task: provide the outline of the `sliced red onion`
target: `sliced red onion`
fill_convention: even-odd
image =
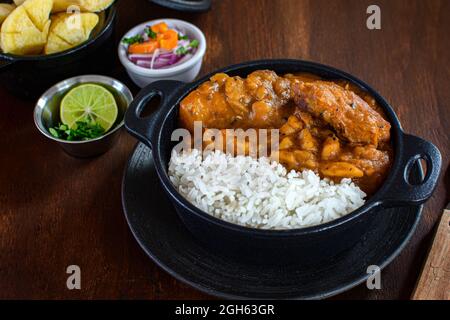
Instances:
[[[189,53],[181,57],[181,59],[177,61],[177,64],[180,64],[185,62],[193,57],[193,54]]]
[[[151,61],[152,57],[153,59],[153,54],[129,54],[128,57],[132,62],[135,62],[137,60],[147,60]],[[168,52],[160,54],[157,56],[160,57],[165,58],[170,57],[175,54],[172,52]]]
[[[150,61],[144,60],[138,60],[134,63],[137,65],[141,67],[148,68],[150,68]]]
[[[136,62],[138,60],[151,60],[153,55],[151,54],[129,54],[128,57],[132,62]]]
[[[153,56],[151,60],[150,67],[152,69],[154,68],[154,64],[155,60],[158,56],[159,54],[159,49],[156,49],[153,54]]]
[[[190,41],[188,40],[179,40],[178,43],[178,47],[187,47],[190,43]]]
[[[150,69],[160,69],[170,67],[181,64],[192,58],[193,55],[189,53],[183,56],[179,56],[174,54],[171,58],[164,58],[160,57],[156,58],[155,59],[153,63],[153,67],[151,61],[147,59],[143,60],[144,59],[138,59],[135,63],[139,66]]]
[[[159,61],[155,62],[155,63],[153,67],[153,69],[160,69],[164,67],[168,66],[168,61]]]
[[[129,60],[139,66],[150,69],[155,69],[168,68],[177,65],[181,64],[192,58],[192,57],[197,50],[198,49],[190,47],[191,40],[182,39],[184,40],[178,40],[178,44],[176,48],[170,51],[163,49],[156,49],[153,54],[129,54],[128,56]],[[180,55],[176,53],[180,47],[184,47],[186,50],[186,54]],[[149,40],[148,36],[145,32],[141,34],[145,40]],[[185,35],[178,30],[176,30],[181,37]]]
[[[180,60],[180,57],[174,54],[174,55],[171,56],[169,60],[168,64],[171,65],[175,63]]]
[[[167,65],[168,61],[167,59],[164,59],[160,60],[155,60],[153,67],[154,69],[159,68],[162,66],[163,66]],[[151,69],[151,62],[146,60],[139,60],[135,63],[139,66]]]
[[[181,64],[185,62],[191,58],[192,58],[193,55],[189,53],[183,56],[177,56],[178,58],[178,60],[174,63],[172,65],[168,65],[162,68],[165,68],[163,69],[173,67]]]
[[[168,58],[166,57],[171,57],[174,53],[172,52],[169,52],[165,53],[159,54],[159,57]]]

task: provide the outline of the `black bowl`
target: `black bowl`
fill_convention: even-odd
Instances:
[[[47,55],[32,55],[28,56],[0,53],[0,81],[1,85],[18,96],[29,98],[35,98],[41,95],[47,89],[56,83],[68,78],[82,74],[101,74],[112,69],[115,57],[115,49],[114,36],[116,16],[116,7],[113,3],[113,5],[100,14],[100,20],[90,39],[82,44],[71,49],[58,53]]]
[[[149,0],[152,2],[161,6],[166,7],[170,9],[182,11],[187,12],[204,12],[209,10],[211,6],[211,0]]]
[[[383,214],[383,209],[390,207],[418,205],[429,199],[437,183],[441,165],[441,156],[438,149],[432,144],[422,139],[403,132],[396,114],[386,101],[372,88],[360,80],[346,73],[330,67],[310,62],[295,60],[265,60],[238,64],[216,71],[193,83],[189,84],[173,81],[161,81],[153,83],[142,90],[130,106],[125,117],[125,126],[130,133],[151,148],[157,173],[163,189],[173,203],[179,216],[193,235],[211,249],[239,259],[245,259],[251,262],[265,262],[284,263],[300,259],[308,260],[328,257],[349,248],[356,243],[371,225],[372,220],[376,214]],[[170,181],[167,172],[171,151],[176,142],[171,142],[171,133],[178,128],[178,103],[188,94],[215,73],[224,72],[232,76],[238,75],[244,77],[255,70],[268,69],[280,74],[302,72],[312,73],[327,79],[344,79],[360,87],[373,96],[384,110],[392,126],[391,135],[393,139],[395,159],[387,178],[378,192],[367,200],[366,204],[357,210],[343,217],[325,224],[295,230],[260,230],[232,224],[216,218],[197,208],[180,195]],[[409,172],[418,159],[425,159],[427,166],[427,173],[422,181],[409,181]],[[141,118],[141,113],[150,100],[156,96],[161,96],[160,108],[147,118]]]

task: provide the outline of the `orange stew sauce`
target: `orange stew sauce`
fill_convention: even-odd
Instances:
[[[180,124],[192,132],[194,121],[202,121],[203,128],[230,129],[279,129],[279,147],[277,151],[272,150],[272,157],[276,151],[280,163],[290,170],[299,170],[310,169],[320,174],[320,176],[338,182],[344,178],[350,178],[368,194],[373,194],[383,182],[392,163],[393,155],[390,134],[390,125],[377,102],[366,92],[344,81],[325,81],[316,76],[308,74],[287,74],[279,77],[274,71],[260,70],[252,73],[245,78],[231,77],[225,74],[217,74],[189,94],[180,104]]]

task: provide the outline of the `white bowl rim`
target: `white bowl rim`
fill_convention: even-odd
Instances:
[[[138,25],[128,31],[121,39],[118,48],[118,52],[119,58],[124,67],[132,72],[142,76],[153,77],[157,78],[158,77],[172,75],[181,73],[191,68],[202,59],[206,51],[206,39],[202,31],[194,25],[184,20],[165,18],[160,18],[162,19],[151,20]],[[164,22],[185,28],[196,34],[197,41],[199,39],[199,47],[193,57],[186,61],[178,65],[164,69],[150,69],[138,66],[128,59],[126,48],[122,43],[122,39],[135,35],[143,30],[146,26],[155,24],[160,22]]]

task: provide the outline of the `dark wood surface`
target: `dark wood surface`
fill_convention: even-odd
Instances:
[[[377,1],[382,11],[382,30],[370,31],[366,28],[366,9],[373,1],[349,0],[330,1],[326,0],[226,0],[214,1],[212,11],[202,14],[186,14],[163,9],[142,0],[121,0],[119,4],[117,35],[121,35],[136,24],[156,18],[175,17],[193,22],[205,32],[208,43],[202,75],[229,64],[264,58],[293,58],[310,60],[331,65],[351,73],[373,85],[394,107],[406,132],[420,136],[436,144],[443,154],[443,171],[438,188],[425,207],[423,218],[411,242],[397,259],[382,272],[382,290],[370,291],[362,285],[335,298],[340,299],[409,299],[432,239],[432,233],[449,195],[450,62],[449,19],[450,1],[394,0]],[[147,258],[133,238],[125,222],[121,207],[120,190],[123,169],[136,141],[124,133],[119,143],[107,154],[91,160],[77,160],[66,155],[58,147],[39,134],[33,123],[32,113],[34,102],[19,99],[0,89],[0,298],[65,299],[87,298],[116,299],[198,299],[210,297],[187,286],[168,275]],[[82,290],[66,290],[66,267],[72,264],[80,265],[82,273]],[[135,90],[118,64],[110,73],[129,84]]]

